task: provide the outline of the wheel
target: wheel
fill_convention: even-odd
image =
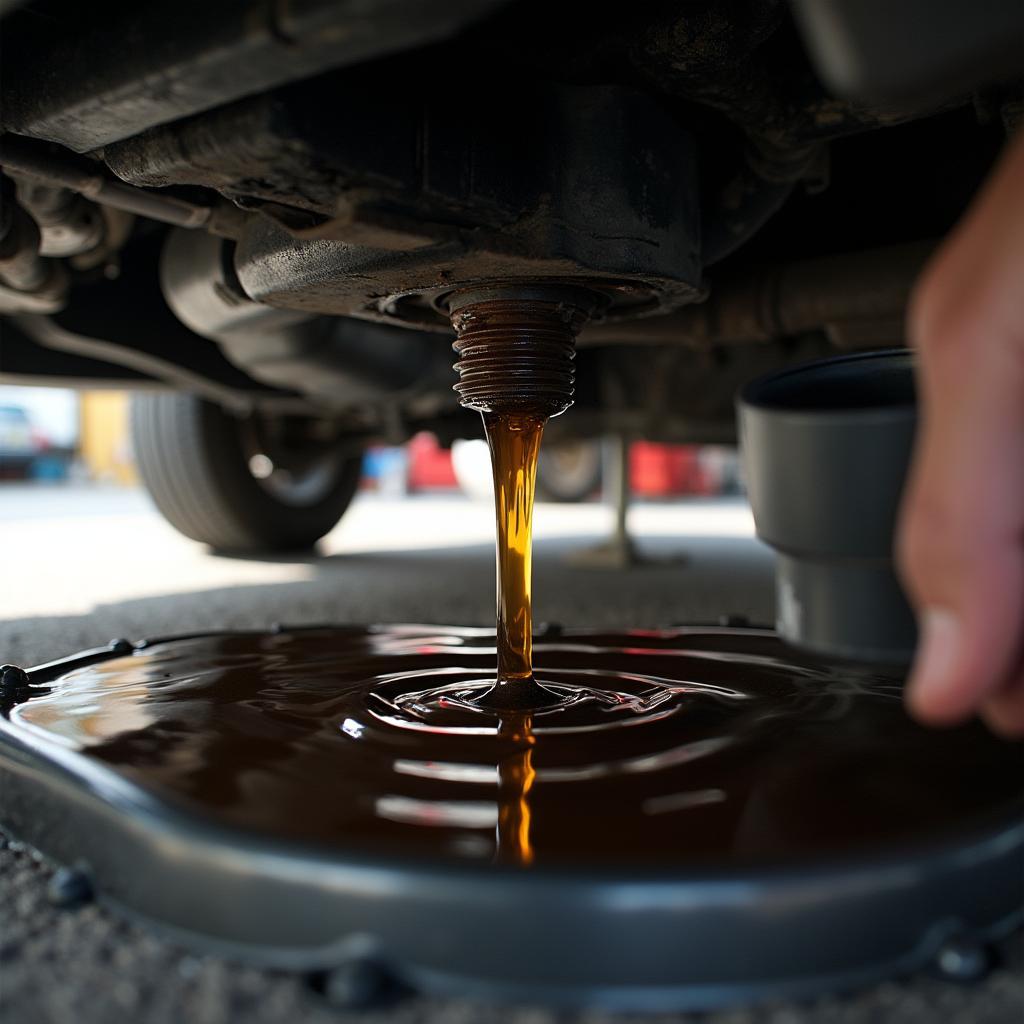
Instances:
[[[600,489],[602,478],[602,447],[599,439],[564,443],[547,449],[542,448],[538,463],[536,487],[537,496],[543,500],[566,502],[582,502]]]
[[[245,552],[309,548],[336,524],[351,502],[359,484],[362,456],[343,452],[336,443],[314,440],[312,427],[319,422],[298,417],[272,418],[260,416],[238,419],[215,405],[188,394],[142,393],[132,396],[131,435],[141,479],[161,514],[182,534],[219,550]]]

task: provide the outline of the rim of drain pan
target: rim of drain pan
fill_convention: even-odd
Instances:
[[[163,803],[111,769],[0,720],[0,821],[54,860],[85,870],[102,900],[188,946],[253,963],[302,971],[330,969],[357,960],[371,960],[411,987],[433,993],[613,1009],[693,1009],[846,990],[937,962],[950,942],[991,942],[1019,925],[1024,897],[1024,825],[1017,814],[974,823],[957,838],[903,846],[880,853],[782,867],[671,871],[457,866],[328,854],[314,847],[286,846],[196,819]],[[123,642],[31,670],[28,685],[45,684],[78,667],[129,653]]]

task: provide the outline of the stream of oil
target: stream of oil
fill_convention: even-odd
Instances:
[[[494,687],[482,700],[496,709],[529,711],[550,702],[551,696],[534,681],[532,662],[532,526],[537,465],[546,417],[528,414],[488,414],[483,417],[491,456],[495,498],[497,611],[496,618],[497,652],[497,677]]]
[[[495,711],[479,699],[493,689],[496,650],[493,630],[397,626],[207,636],[154,643],[136,652],[75,669],[8,712],[12,729],[74,771],[85,764],[91,784],[109,793],[108,774],[194,816],[282,842],[312,844],[345,854],[518,864],[685,868],[817,859],[967,833],[975,826],[1021,813],[1024,745],[997,740],[978,725],[943,732],[914,725],[902,709],[900,676],[837,666],[792,652],[769,631],[733,627],[605,634],[566,631],[538,635],[533,646],[537,676],[555,700],[527,715]]]
[[[537,467],[546,416],[526,413],[482,414],[491,456],[495,507],[496,543],[496,678],[492,686],[475,701],[480,707],[493,709],[499,716],[498,737],[511,742],[514,752],[498,763],[499,782],[497,859],[528,866],[534,859],[531,831],[530,795],[535,778],[532,760],[536,739],[533,733],[533,716],[538,710],[563,703],[566,697],[537,682],[533,674],[532,571],[532,527]]]

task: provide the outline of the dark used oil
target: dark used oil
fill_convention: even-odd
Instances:
[[[542,865],[690,868],[800,861],[940,840],[1020,813],[1024,745],[997,740],[978,725],[940,732],[916,726],[903,711],[900,676],[837,666],[788,650],[767,630],[719,628],[601,634],[564,632],[535,638],[535,672],[551,701],[529,713],[494,709],[479,700],[494,687],[494,631],[412,626],[219,635],[155,643],[130,655],[75,669],[10,712],[11,724],[29,743],[56,751],[65,766],[90,761],[90,785],[108,791],[109,773],[180,810],[250,834],[357,855]]]

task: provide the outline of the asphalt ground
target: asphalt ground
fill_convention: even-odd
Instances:
[[[403,501],[362,496],[316,555],[256,561],[214,556],[171,531],[137,492],[59,488],[0,488],[0,661],[30,666],[123,636],[133,639],[193,630],[327,622],[421,622],[486,626],[493,617],[493,549],[487,504],[430,495]],[[178,1022],[420,1024],[624,1024],[640,1019],[656,1024],[699,1020],[712,1024],[1016,1024],[1024,1018],[1024,948],[1018,936],[1002,948],[998,967],[981,983],[962,987],[924,975],[802,1005],[776,1005],[696,1017],[677,1015],[638,1018],[594,1013],[574,1015],[527,1007],[513,1008],[414,997],[370,1012],[338,1009],[301,977],[244,967],[175,947],[91,902],[76,909],[57,910],[46,897],[53,869],[27,847],[0,841],[0,1019],[5,1023],[101,1024]],[[570,626],[643,627],[714,621],[723,615],[743,615],[758,623],[772,620],[771,557],[754,539],[748,511],[739,502],[701,500],[682,505],[642,505],[630,513],[643,561],[626,571],[576,568],[568,560],[605,537],[612,519],[606,508],[543,505],[538,508],[534,590],[537,618]]]

